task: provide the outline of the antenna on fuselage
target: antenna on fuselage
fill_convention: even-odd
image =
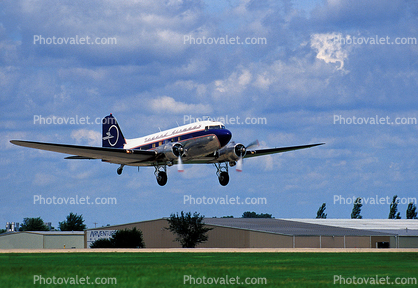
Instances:
[[[180,126],[177,121],[176,122],[178,126],[179,128]]]
[[[161,133],[161,130],[159,126],[158,128]]]

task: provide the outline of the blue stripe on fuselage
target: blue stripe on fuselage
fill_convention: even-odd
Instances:
[[[210,135],[214,135],[217,137],[221,147],[220,148],[224,147],[230,140],[232,136],[232,134],[229,130],[225,129],[211,129],[207,130],[202,130],[175,136],[176,137],[171,137],[160,139],[157,141],[150,142],[144,145],[139,146],[131,149],[135,149],[144,150],[154,149],[159,146],[158,143],[163,142],[162,144],[169,143],[173,138],[174,142],[181,142],[204,136]],[[181,141],[178,141],[178,137],[180,137]],[[156,143],[155,147],[151,146]]]

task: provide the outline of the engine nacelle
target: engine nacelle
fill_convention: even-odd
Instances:
[[[216,159],[219,161],[227,161],[231,162],[236,161],[241,157],[244,157],[246,154],[246,149],[244,145],[240,143],[237,144],[233,142],[229,143],[229,144],[222,148],[217,151],[218,158]]]
[[[167,160],[171,161],[173,160],[177,160],[179,156],[184,156],[184,148],[180,143],[170,142],[156,148],[156,150],[160,155],[160,153],[165,155],[164,156]]]

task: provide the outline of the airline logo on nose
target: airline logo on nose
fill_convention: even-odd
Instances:
[[[118,141],[119,137],[119,130],[116,125],[112,125],[111,127],[110,125],[108,132],[106,132],[106,136],[102,138],[104,140],[108,140],[109,145],[114,146],[115,146]],[[115,140],[110,140],[112,139],[117,139]]]

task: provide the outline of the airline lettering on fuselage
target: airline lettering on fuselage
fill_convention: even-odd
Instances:
[[[159,139],[169,137],[175,135],[179,133],[185,132],[193,130],[198,129],[202,126],[200,125],[193,125],[195,126],[191,126],[179,129],[176,129],[170,132],[163,133],[152,137],[146,137],[145,139],[145,143],[150,141],[154,141]]]

